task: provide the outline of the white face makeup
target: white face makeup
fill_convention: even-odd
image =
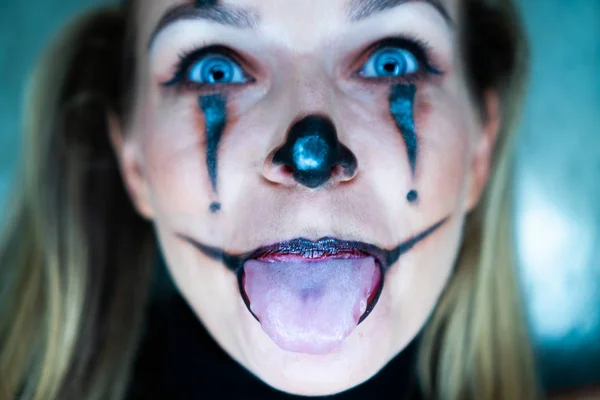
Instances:
[[[479,122],[477,110],[470,101],[457,48],[455,18],[458,12],[455,2],[338,0],[327,1],[233,0],[187,3],[170,0],[147,0],[139,11],[137,89],[132,122],[117,149],[128,187],[140,213],[153,220],[167,264],[178,289],[216,340],[230,355],[266,383],[287,392],[304,395],[324,395],[343,391],[369,379],[415,337],[430,315],[450,275],[460,244],[464,216],[477,202],[485,183],[494,133]]]

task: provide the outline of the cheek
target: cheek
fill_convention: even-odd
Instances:
[[[176,102],[153,105],[146,115],[144,123],[143,144],[144,175],[151,193],[151,199],[159,220],[162,215],[169,213],[169,218],[180,218],[184,220],[192,216],[198,216],[208,209],[211,200],[209,194],[211,183],[206,167],[206,140],[204,132],[204,121],[196,99],[191,97],[184,101],[180,99]]]
[[[413,107],[415,134],[418,144],[418,150],[413,177],[406,144],[390,110],[388,92],[381,90],[370,92],[364,90],[352,95],[352,99],[345,103],[340,102],[341,107],[342,135],[356,153],[361,171],[372,184],[377,198],[385,199],[385,207],[393,215],[403,215],[414,220],[447,216],[459,209],[467,180],[470,155],[470,113],[468,104],[461,96],[446,88],[420,86],[416,90]],[[414,190],[418,195],[418,201],[410,203],[408,194]],[[414,211],[407,214],[406,207],[410,205]]]
[[[415,106],[415,122],[420,142],[420,161],[421,165],[417,172],[416,178],[422,206],[434,206],[438,203],[444,203],[452,209],[459,207],[468,180],[470,153],[470,113],[466,103],[459,98],[441,90],[425,89],[417,95]]]

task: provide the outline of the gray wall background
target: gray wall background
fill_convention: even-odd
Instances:
[[[532,79],[526,103],[518,154],[518,172],[515,183],[518,215],[517,224],[523,285],[528,301],[527,311],[532,332],[536,338],[541,367],[546,381],[553,385],[576,385],[600,381],[600,72],[600,0],[519,0],[532,44]],[[76,12],[103,0],[37,0],[34,8],[32,2],[0,0],[0,208],[4,202],[18,154],[19,142],[20,109],[23,84],[37,55],[59,27]]]

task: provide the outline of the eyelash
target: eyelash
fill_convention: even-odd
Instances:
[[[384,38],[368,48],[359,58],[362,62],[361,67],[378,51],[389,47],[400,48],[408,51],[415,57],[419,64],[419,68],[417,72],[396,77],[382,77],[376,78],[360,76],[360,69],[353,72],[352,76],[366,83],[372,84],[385,83],[389,84],[396,83],[414,83],[433,75],[443,75],[442,71],[432,61],[433,50],[427,42],[414,36],[404,35],[404,36]],[[222,54],[242,66],[242,64],[230,49],[222,45],[197,46],[190,50],[181,52],[178,56],[179,60],[175,67],[175,73],[169,81],[161,84],[166,87],[174,87],[178,90],[187,91],[213,91],[217,88],[224,89],[228,87],[242,86],[255,81],[251,76],[245,75],[248,81],[243,84],[235,83],[205,84],[191,81],[186,77],[191,67],[204,56],[211,54]]]

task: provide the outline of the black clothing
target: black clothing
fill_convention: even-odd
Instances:
[[[414,371],[416,339],[412,343],[375,376],[365,383],[336,395],[320,397],[307,397],[290,395],[273,389],[261,381],[225,353],[209,334],[181,296],[177,293],[168,301],[157,302],[150,310],[144,336],[135,365],[128,400],[160,400],[233,399],[237,400],[254,399],[269,400],[273,399],[296,400],[313,398],[335,400],[372,399],[407,399],[410,394],[415,397],[416,387]]]

